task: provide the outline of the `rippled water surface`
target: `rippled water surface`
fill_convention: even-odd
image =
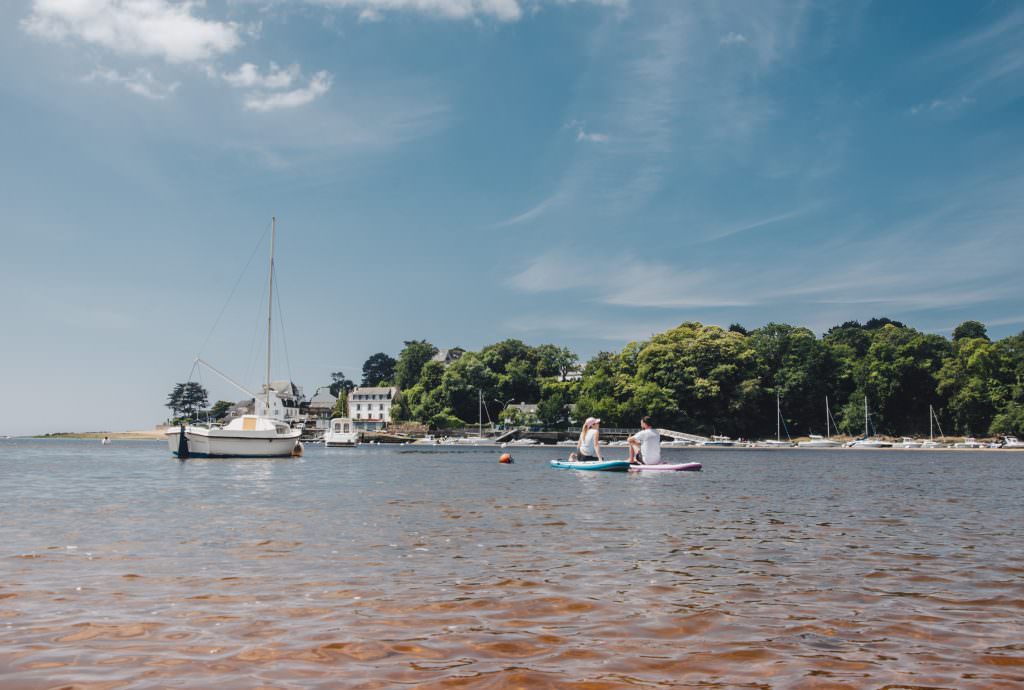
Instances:
[[[33,441],[0,441],[0,688],[49,688],[391,688],[395,687],[516,688],[758,687],[766,688],[1021,688],[1024,682],[1024,452],[667,450],[673,457],[704,462],[704,472],[651,476],[560,471],[546,467],[554,449],[518,449],[514,465],[498,465],[496,449],[310,448],[301,460],[175,460],[157,442]]]

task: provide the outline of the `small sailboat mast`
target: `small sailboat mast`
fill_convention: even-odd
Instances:
[[[273,283],[274,277],[274,254],[276,231],[276,217],[272,217],[272,230],[270,246],[270,253],[268,287],[268,303],[267,350],[266,373],[266,401],[267,415],[270,415],[271,366],[272,328]]]
[[[865,439],[869,437],[869,429],[868,406],[868,400],[865,394],[864,401],[865,429],[864,435]]]
[[[830,417],[831,417],[829,409],[828,397],[826,394],[825,398],[826,416],[826,438],[830,440]]]
[[[777,441],[781,443],[781,416],[780,397],[778,391],[776,396],[777,400],[777,412],[776,416],[777,428]]]

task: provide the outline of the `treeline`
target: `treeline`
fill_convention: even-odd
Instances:
[[[1024,332],[993,342],[980,322],[968,320],[956,328],[951,339],[923,332],[883,317],[862,324],[854,320],[832,328],[820,338],[807,328],[772,323],[749,332],[738,324],[726,329],[690,321],[642,342],[631,342],[619,353],[601,352],[586,363],[577,377],[578,357],[566,348],[553,345],[530,346],[518,340],[506,340],[466,354],[446,365],[432,359],[439,350],[427,341],[408,341],[396,360],[379,352],[364,365],[364,385],[396,384],[401,390],[396,406],[396,419],[420,421],[436,428],[450,428],[476,421],[481,395],[489,418],[498,420],[510,401],[539,403],[536,422],[552,428],[569,424],[569,405],[575,420],[595,415],[611,426],[635,427],[640,416],[652,415],[659,426],[697,433],[752,437],[774,435],[776,395],[781,398],[782,415],[793,436],[825,432],[825,396],[841,431],[852,435],[863,432],[865,395],[869,403],[873,433],[923,435],[929,431],[929,406],[933,406],[947,435],[1024,434]]]

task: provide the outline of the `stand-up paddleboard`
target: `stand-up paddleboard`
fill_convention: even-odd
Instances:
[[[689,463],[667,464],[634,464],[629,467],[629,472],[649,472],[653,473],[662,472],[695,471],[702,471],[702,463],[690,462]]]
[[[617,471],[622,472],[627,471],[630,467],[630,462],[623,460],[608,460],[584,462],[557,459],[551,461],[550,464],[553,468],[596,471]]]

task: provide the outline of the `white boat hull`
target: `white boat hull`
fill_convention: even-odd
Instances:
[[[242,432],[244,436],[226,429],[194,427],[186,427],[189,457],[238,458],[259,458],[290,457],[295,450],[301,432],[295,430],[285,434],[267,434],[263,436],[257,436],[252,432]],[[166,431],[168,446],[172,453],[178,454],[179,435],[178,428]]]
[[[841,442],[824,439],[819,440],[802,441],[797,444],[799,448],[837,448],[842,446]]]

